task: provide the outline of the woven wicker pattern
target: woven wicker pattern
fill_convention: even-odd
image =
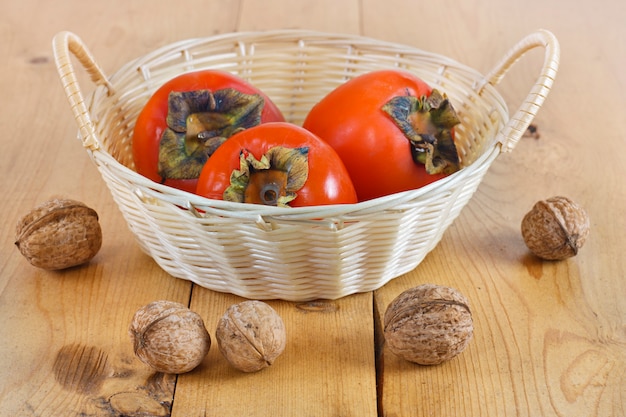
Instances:
[[[161,48],[126,65],[107,78],[81,40],[70,32],[59,33],[53,40],[58,71],[79,129],[80,139],[95,163],[142,249],[170,274],[211,289],[254,299],[281,299],[299,301],[321,298],[334,299],[358,292],[375,290],[394,278],[415,268],[440,240],[444,232],[472,196],[493,160],[502,152],[513,149],[547,96],[558,68],[559,44],[550,32],[539,30],[520,41],[487,76],[445,57],[406,46],[361,37],[291,30],[254,33],[235,33],[180,42]],[[151,94],[167,80],[184,72],[210,68],[227,70],[243,78],[267,93],[292,123],[300,124],[313,104],[338,85],[359,74],[376,69],[397,68],[411,71],[449,96],[462,120],[456,132],[463,170],[424,188],[351,205],[283,209],[210,200],[157,184],[135,173],[131,154],[132,130],[136,117]],[[535,46],[545,48],[545,60],[538,79],[526,99],[512,117],[495,87],[515,61]],[[97,87],[87,96],[81,92],[70,57],[75,56]]]

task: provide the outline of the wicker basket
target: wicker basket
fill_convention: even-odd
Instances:
[[[355,36],[291,30],[248,33],[235,33],[177,42],[129,63],[107,78],[81,40],[69,31],[57,34],[53,43],[57,69],[79,129],[79,137],[102,176],[139,244],[167,273],[216,291],[231,293],[253,299],[278,299],[302,301],[320,298],[334,299],[355,293],[378,289],[390,280],[414,269],[438,243],[441,237],[471,197],[494,159],[502,152],[512,150],[542,104],[551,87],[558,68],[559,44],[550,32],[541,30],[531,34],[515,45],[487,76],[445,57],[406,46]],[[136,117],[151,94],[167,80],[184,72],[209,68],[226,70],[241,76],[268,94],[292,123],[300,124],[313,104],[339,84],[361,73],[382,68],[398,68],[411,71],[449,96],[463,121],[456,132],[463,170],[423,188],[350,205],[279,208],[211,200],[155,183],[134,172],[131,150],[132,130]],[[536,47],[546,48],[542,70],[525,101],[510,119],[506,104],[495,88],[512,64],[529,50]],[[70,57],[74,56],[96,84],[89,97],[82,94]]]

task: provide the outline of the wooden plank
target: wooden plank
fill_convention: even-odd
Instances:
[[[124,63],[165,43],[189,37],[209,34],[202,13],[175,13],[161,1],[151,3],[154,12],[148,15],[138,5],[70,2],[56,4],[27,0],[3,5],[2,31],[6,40],[1,47],[7,64],[1,68],[0,83],[9,100],[0,102],[4,125],[11,131],[0,138],[4,150],[0,166],[5,180],[0,182],[1,195],[13,202],[3,208],[2,217],[7,221],[0,231],[4,242],[0,272],[0,314],[5,342],[0,343],[0,416],[134,415],[139,409],[153,415],[169,415],[174,393],[175,376],[156,375],[134,357],[128,329],[133,312],[142,305],[156,299],[169,299],[188,304],[192,284],[170,277],[140,251],[96,169],[76,138],[77,129],[52,61],[51,38],[58,31],[70,29],[83,38],[108,74]],[[89,265],[60,272],[42,271],[28,265],[12,245],[17,218],[38,203],[53,196],[65,196],[84,201],[99,213],[104,237],[103,248]],[[237,2],[206,3],[198,0],[189,7],[222,17],[209,30],[232,30]],[[24,10],[30,11],[24,20]]]
[[[337,301],[320,300],[306,303],[267,301],[283,319],[287,333],[287,344],[284,352],[271,367],[255,373],[244,373],[233,368],[220,353],[215,338],[215,330],[219,319],[230,305],[240,302],[242,298],[226,294],[219,294],[195,287],[191,307],[203,317],[212,338],[212,347],[201,368],[179,377],[172,416],[202,415],[261,416],[312,416],[316,415],[377,416],[376,391],[376,375],[374,363],[372,293],[349,296]]]
[[[593,82],[609,107],[621,106],[620,74],[591,63],[616,61],[616,53],[592,48],[584,40],[581,46],[562,41],[562,64],[553,90],[535,120],[541,138],[523,139],[511,155],[501,155],[491,168],[471,202],[444,236],[440,244],[416,270],[394,281],[374,294],[380,321],[389,302],[403,290],[427,282],[456,287],[471,300],[475,324],[475,337],[465,352],[453,360],[436,367],[415,366],[396,357],[382,346],[380,400],[382,415],[499,416],[551,416],[578,415],[599,416],[623,414],[626,355],[623,327],[624,317],[624,283],[599,278],[623,275],[626,268],[623,257],[601,241],[623,241],[624,220],[621,212],[626,203],[625,188],[616,181],[626,173],[624,166],[617,161],[622,134],[603,136],[599,152],[581,152],[589,138],[580,132],[596,131],[599,124],[611,132],[625,130],[602,107],[574,105],[582,91],[580,81],[590,72],[602,72]],[[586,9],[571,20],[545,20],[553,6],[533,1],[512,5],[478,1],[445,11],[455,25],[444,22],[443,9],[407,11],[408,2],[389,2],[384,7],[373,1],[365,1],[363,14],[365,32],[401,41],[411,39],[410,44],[452,56],[479,69],[488,70],[496,57],[523,35],[541,26],[566,36],[584,15],[586,24],[598,29],[600,38],[616,39],[610,29],[600,29],[600,22],[620,14],[620,6],[613,2],[601,11]],[[519,229],[521,219],[535,201],[558,194],[569,196],[584,206],[592,218],[592,237],[576,258],[560,262],[541,262],[527,253]],[[526,93],[543,56],[540,52],[520,61],[499,88],[514,108]],[[425,36],[411,37],[417,31],[401,24],[420,14],[428,13],[431,19],[422,19],[419,32]],[[390,31],[384,22],[394,21],[405,30]],[[449,33],[445,36],[433,36],[440,22]],[[614,228],[603,224],[602,218],[616,219]],[[507,14],[504,7],[519,18],[496,20]],[[598,187],[620,191],[598,195]],[[586,172],[584,166],[596,168]]]

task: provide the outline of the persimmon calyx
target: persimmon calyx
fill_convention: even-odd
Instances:
[[[410,95],[393,97],[381,109],[390,116],[393,121],[408,139],[413,159],[416,163],[424,164],[426,171],[430,174],[436,174],[443,173],[448,174],[458,171],[460,167],[459,158],[453,136],[453,127],[460,123],[458,116],[448,98],[440,93],[437,89],[433,89],[429,96],[416,97]]]
[[[197,179],[206,161],[225,140],[237,132],[260,124],[264,100],[259,94],[246,94],[232,88],[213,91],[207,90],[199,90],[183,92],[170,92],[168,99],[168,111],[166,119],[167,128],[163,132],[160,140],[158,162],[158,170],[163,182],[167,179]]]
[[[296,192],[306,184],[308,176],[308,147],[292,148],[278,146],[270,148],[259,160],[252,153],[245,149],[240,152],[240,168],[231,172],[230,185],[223,193],[223,200],[228,201],[259,204],[282,207],[289,207],[289,203],[297,197]]]

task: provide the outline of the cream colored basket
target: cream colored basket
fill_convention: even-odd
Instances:
[[[170,274],[216,291],[227,292],[253,299],[280,299],[296,301],[339,298],[350,294],[378,289],[390,280],[414,269],[439,242],[444,232],[472,196],[492,162],[502,152],[512,150],[529,125],[550,90],[558,68],[559,44],[550,32],[541,30],[531,34],[515,45],[487,76],[451,59],[411,47],[355,36],[291,30],[248,33],[235,33],[175,42],[129,63],[107,78],[81,40],[71,32],[58,33],[53,42],[56,64],[66,94],[79,127],[79,137],[102,176],[142,249]],[[350,205],[297,208],[279,208],[211,200],[155,183],[134,172],[131,150],[132,132],[136,117],[151,94],[168,79],[185,72],[210,68],[230,71],[252,83],[273,99],[289,121],[300,125],[312,105],[337,86],[358,74],[384,68],[398,68],[410,71],[449,96],[463,122],[456,130],[463,170],[423,188]],[[510,66],[530,49],[537,47],[546,48],[541,72],[522,105],[510,119],[506,104],[495,88]],[[82,94],[71,59],[73,55],[90,75],[95,87],[88,96]]]

